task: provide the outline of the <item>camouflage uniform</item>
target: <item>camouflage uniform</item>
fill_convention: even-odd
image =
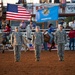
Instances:
[[[35,50],[35,54],[36,60],[39,60],[40,59],[41,47],[44,41],[44,40],[43,36],[41,32],[35,32],[34,35],[34,40]]]
[[[14,55],[15,61],[18,61],[16,62],[20,61],[21,49],[23,42],[23,38],[21,33],[19,32],[14,32],[13,34],[12,32],[11,41],[12,46],[13,44],[14,51]]]
[[[66,32],[64,30],[60,31],[61,30],[57,30],[55,33],[55,42],[58,46],[58,51],[57,52],[60,60],[63,60],[64,56],[64,50],[66,41],[67,43],[67,39]]]

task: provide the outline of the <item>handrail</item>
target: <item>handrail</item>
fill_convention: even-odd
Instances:
[[[25,29],[20,29],[21,32],[25,32],[27,30]],[[47,30],[49,29],[40,29],[40,31]],[[63,29],[66,31],[70,31],[70,29]],[[35,31],[35,29],[32,29],[32,31]],[[55,30],[56,30],[56,29],[55,28]]]

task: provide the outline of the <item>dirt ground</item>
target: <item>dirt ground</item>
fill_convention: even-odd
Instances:
[[[61,62],[58,60],[57,52],[55,51],[50,52],[48,51],[42,51],[41,56],[41,58],[39,62],[36,62],[34,56],[34,52],[22,52],[21,57],[21,61],[19,62],[14,62],[14,57],[13,52],[6,51],[3,55],[0,51],[0,75],[75,75],[75,51],[65,51],[65,60]]]

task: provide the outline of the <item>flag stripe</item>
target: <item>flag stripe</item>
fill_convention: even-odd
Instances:
[[[22,14],[18,13],[20,14],[14,13],[11,12],[11,13],[6,12],[8,13],[5,15],[12,15],[16,16],[14,15],[23,16],[29,16],[30,17],[32,15],[28,14],[24,14],[20,13]]]
[[[20,18],[14,17],[16,18],[12,17],[13,18],[9,17],[7,18],[10,19],[16,19],[23,20],[21,19],[25,20],[24,19],[26,20],[27,18]],[[28,19],[28,20],[29,20],[30,19]]]
[[[17,18],[21,18],[21,15],[20,17],[19,15],[18,17],[16,16],[8,16],[8,19],[10,17],[14,18],[12,17]],[[22,17],[27,19],[31,19],[28,17]]]
[[[21,16],[9,15],[5,15],[12,18],[13,17],[18,17],[16,18],[20,17],[21,18],[21,17]],[[30,18],[31,17],[25,16],[22,17],[22,18]]]
[[[30,20],[30,17],[29,19],[27,18],[21,18],[17,17],[19,18],[15,17],[11,17],[13,18],[9,17],[6,19],[15,20],[13,19],[18,20]]]
[[[8,11],[6,13],[6,19],[13,20],[30,20],[31,19],[31,15],[25,8],[21,6],[17,6],[18,8],[17,7],[18,11],[19,12],[13,12],[9,11],[9,8]],[[11,3],[10,6],[11,8]]]

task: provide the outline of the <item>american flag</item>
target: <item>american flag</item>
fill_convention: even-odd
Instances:
[[[6,15],[6,19],[11,20],[30,20],[31,18],[31,14],[25,9],[26,8],[19,5],[13,4],[7,4],[7,10]]]

